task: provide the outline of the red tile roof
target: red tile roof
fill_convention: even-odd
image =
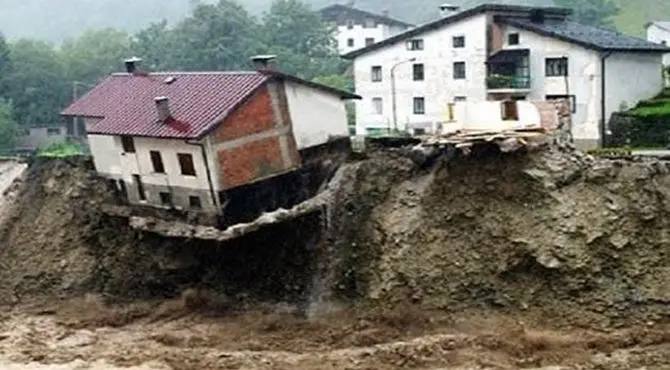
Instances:
[[[290,80],[326,90],[345,98],[353,98],[357,96],[279,73],[269,72],[196,72],[154,73],[134,76],[125,72],[111,75],[85,95],[61,112],[65,116],[99,117],[103,119],[87,131],[92,134],[123,135],[163,138],[190,139],[198,139],[205,135],[258,89],[270,80],[277,78]],[[159,123],[154,98],[165,95],[169,99],[171,118],[164,124]],[[175,78],[174,82],[167,84],[168,78]]]

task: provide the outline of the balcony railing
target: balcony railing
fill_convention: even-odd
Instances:
[[[504,89],[530,89],[531,84],[530,80],[530,76],[512,76],[506,75],[494,74],[487,77],[487,88],[491,90]]]

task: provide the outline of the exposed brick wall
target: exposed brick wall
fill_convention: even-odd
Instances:
[[[268,139],[256,141],[233,149],[217,152],[220,175],[224,189],[226,189],[247,184],[257,179],[267,177],[273,174],[283,172],[288,169],[283,161],[278,137],[274,137]]]
[[[265,131],[274,127],[275,121],[272,109],[270,94],[267,87],[263,87],[247,100],[247,102],[230,115],[224,121],[216,130],[214,134],[215,142],[222,142]]]

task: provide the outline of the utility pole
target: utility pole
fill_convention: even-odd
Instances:
[[[402,64],[416,61],[416,58],[412,58],[405,60],[401,61],[392,66],[390,71],[391,79],[392,101],[393,126],[394,132],[398,133],[397,118],[397,111],[396,92],[395,69]]]

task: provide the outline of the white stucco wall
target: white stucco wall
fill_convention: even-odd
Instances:
[[[447,122],[443,124],[442,132],[445,133],[460,130],[472,130],[497,131],[523,129],[532,129],[541,127],[541,116],[539,110],[533,103],[525,101],[516,102],[518,115],[518,119],[514,120],[503,120],[502,115],[502,102],[498,101],[481,101],[479,102],[460,102],[454,104],[454,110],[453,121]]]
[[[612,113],[620,110],[620,107],[632,108],[641,100],[651,98],[659,94],[663,87],[662,68],[662,55],[658,53],[614,53],[606,59],[606,117],[608,121]]]
[[[513,27],[503,27],[504,48],[521,48],[530,50],[530,61],[531,92],[527,95],[527,100],[544,100],[547,95],[575,95],[576,105],[576,110],[573,116],[573,139],[590,141],[599,139],[601,75],[600,70],[600,56],[598,52],[580,46]],[[567,85],[565,77],[546,77],[545,68],[545,58],[568,57],[568,74]],[[507,46],[508,34],[518,32],[520,44],[516,46]]]
[[[379,24],[375,27],[365,27],[360,24],[355,24],[351,29],[346,25],[341,25],[337,27],[336,34],[336,38],[338,45],[338,50],[341,54],[345,54],[351,51],[362,48],[366,46],[365,42],[366,38],[373,38],[375,43],[402,32],[407,29],[405,28],[394,26],[389,26],[385,24]],[[354,47],[348,46],[348,39],[354,39]]]
[[[103,175],[115,179],[121,179],[128,183],[132,183],[132,175],[136,174],[140,175],[142,180],[146,184],[209,190],[206,168],[200,146],[187,144],[182,140],[143,138],[134,137],[135,153],[124,153],[120,137],[116,136],[88,134],[88,138],[97,171]],[[178,152],[192,155],[196,176],[182,176],[177,156]],[[149,152],[154,150],[160,152],[166,173],[155,173]]]
[[[655,24],[651,24],[647,29],[647,39],[652,42],[659,43],[665,42],[670,47],[670,28],[668,29],[659,26]],[[663,56],[663,64],[670,67],[670,53]]]
[[[364,98],[357,102],[356,110],[357,126],[356,130],[358,135],[365,135],[366,128],[392,128],[392,100],[390,70],[394,64],[412,58],[417,58],[416,62],[402,64],[396,68],[396,101],[398,125],[401,129],[409,125],[414,126],[445,120],[447,104],[457,96],[463,96],[475,101],[486,99],[485,81],[486,71],[486,15],[482,14],[456,22],[438,30],[428,32],[416,37],[424,40],[424,50],[415,51],[407,49],[405,40],[399,42],[360,56],[354,60],[356,92]],[[466,79],[454,80],[453,75],[453,62],[466,62]],[[425,114],[420,115],[413,114],[413,97],[425,97]],[[424,63],[424,81],[413,81],[412,67],[414,63]],[[383,81],[379,82],[371,82],[371,66],[382,66]],[[453,36],[465,36],[465,48],[453,48],[452,40]],[[372,101],[376,97],[382,98],[383,114],[375,114]]]
[[[293,131],[296,141],[299,150],[326,143],[332,138],[348,136],[347,114],[344,100],[337,96],[311,87],[291,82],[286,82],[285,87],[290,116],[293,124]]]

